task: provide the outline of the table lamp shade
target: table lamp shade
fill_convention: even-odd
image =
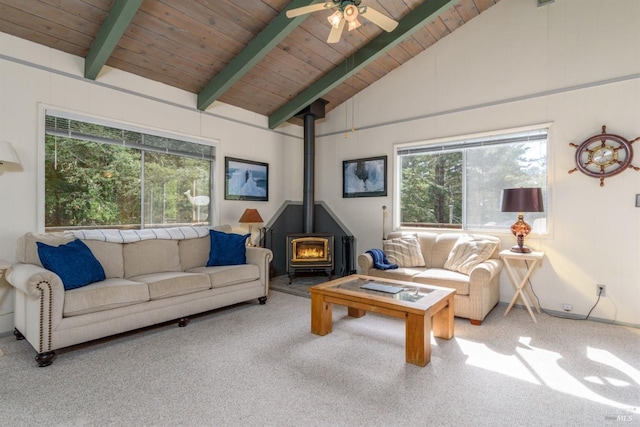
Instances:
[[[259,223],[263,222],[263,220],[260,215],[257,209],[246,209],[239,220],[240,223]]]
[[[502,212],[544,212],[542,193],[541,188],[511,188],[509,189],[504,189],[502,196]]]
[[[524,221],[523,212],[544,212],[543,201],[541,188],[512,188],[503,190],[501,212],[519,212],[518,219],[510,228],[517,240],[517,244],[511,248],[511,252],[524,253],[530,253],[532,250],[524,245],[524,239],[531,231],[531,226]]]
[[[248,232],[251,236],[252,232],[252,228],[254,223],[262,223],[263,221],[257,209],[246,209],[239,220],[239,223],[249,223]],[[249,237],[248,246],[255,246],[251,241],[251,237]]]

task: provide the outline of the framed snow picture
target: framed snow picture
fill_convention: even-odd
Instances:
[[[264,163],[240,159],[229,157],[225,157],[225,200],[239,200],[262,201],[268,201],[268,164]]]
[[[387,196],[387,156],[380,156],[367,158],[343,161],[343,198],[364,197],[374,197]]]

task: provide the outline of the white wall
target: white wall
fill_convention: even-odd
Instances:
[[[317,170],[326,172],[317,178],[316,199],[326,201],[358,238],[358,253],[381,245],[383,204],[390,211],[387,232],[398,219],[393,214],[394,144],[498,130],[551,122],[549,145],[549,235],[528,237],[526,244],[547,254],[542,266],[532,277],[533,286],[544,309],[562,311],[562,303],[572,303],[575,314],[585,316],[596,301],[596,283],[606,284],[607,294],[592,312],[591,317],[640,326],[640,208],[635,208],[635,195],[640,193],[640,173],[631,169],[605,180],[605,186],[601,188],[598,181],[579,172],[569,175],[568,171],[574,167],[575,149],[569,146],[570,142],[579,143],[601,131],[601,126],[630,140],[640,136],[640,2],[633,0],[560,0],[539,9],[535,0],[502,0],[494,6],[420,55],[357,95],[354,99],[331,111],[322,123],[318,123]],[[389,155],[389,196],[384,198],[341,199],[341,160],[381,155]],[[504,271],[501,280],[501,301],[509,302],[515,292]],[[353,114],[357,131],[344,138],[345,120],[350,129]],[[513,236],[502,234],[503,248],[513,245]],[[636,148],[635,166],[640,166],[640,141]]]
[[[42,104],[111,120],[129,122],[143,127],[205,139],[217,146],[216,182],[221,184],[216,189],[215,204],[219,221],[244,230],[237,221],[246,207],[257,208],[265,221],[269,220],[285,200],[301,198],[302,184],[289,176],[302,176],[302,158],[301,127],[288,125],[281,126],[276,132],[269,130],[266,117],[216,102],[204,113],[195,109],[196,95],[107,67],[95,81],[84,80],[83,75],[84,59],[0,33],[0,140],[10,141],[16,150],[24,168],[23,172],[5,172],[0,177],[0,259],[15,263],[16,238],[29,231],[37,231],[44,218],[38,209],[42,204],[37,195],[39,174],[38,141],[42,139],[42,129],[38,116]],[[224,155],[269,163],[269,202],[223,201]],[[13,330],[13,297],[11,287],[2,279],[0,283],[0,334]]]

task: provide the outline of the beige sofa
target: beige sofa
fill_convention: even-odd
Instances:
[[[141,240],[129,242],[129,237],[123,242],[82,239],[103,268],[106,279],[75,289],[65,290],[60,276],[42,267],[36,241],[57,247],[82,236],[76,232],[38,234],[28,233],[19,239],[17,250],[18,263],[7,271],[6,279],[15,289],[15,335],[17,339],[26,339],[37,352],[36,360],[41,367],[50,365],[55,357],[55,350],[96,339],[179,318],[179,326],[186,326],[191,315],[257,298],[260,304],[265,304],[268,293],[269,264],[273,256],[271,250],[246,246],[246,264],[207,267],[210,250],[209,230],[204,227],[175,227],[171,229],[141,230]],[[227,226],[223,231],[231,231]]]
[[[417,235],[420,251],[424,260],[424,266],[410,267],[401,267],[397,269],[382,270],[374,268],[374,262],[372,257],[369,253],[359,254],[358,261],[361,273],[366,275],[408,281],[418,283],[452,288],[456,290],[454,301],[454,314],[458,317],[468,318],[475,325],[479,325],[499,300],[499,278],[503,263],[499,258],[500,246],[500,240],[494,236],[475,235],[471,236],[476,239],[488,242],[495,242],[495,248],[487,250],[488,259],[476,265],[468,264],[469,271],[463,273],[455,270],[453,266],[448,265],[447,261],[451,262],[451,256],[461,235],[457,233],[442,233],[424,232],[412,233],[392,232],[388,236],[386,241],[409,235]],[[462,247],[458,246],[461,250],[457,253],[464,254]],[[390,263],[395,259],[389,258]]]

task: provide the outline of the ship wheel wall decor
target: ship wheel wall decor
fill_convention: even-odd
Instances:
[[[618,135],[606,133],[606,126],[602,125],[602,134],[594,135],[578,145],[571,143],[569,145],[576,148],[575,158],[576,168],[568,171],[570,174],[578,170],[590,177],[599,178],[601,187],[604,186],[604,179],[618,174],[629,167],[640,172],[640,167],[633,166],[631,163],[633,160],[633,149],[632,145],[635,141],[640,139],[640,137],[630,141]]]

